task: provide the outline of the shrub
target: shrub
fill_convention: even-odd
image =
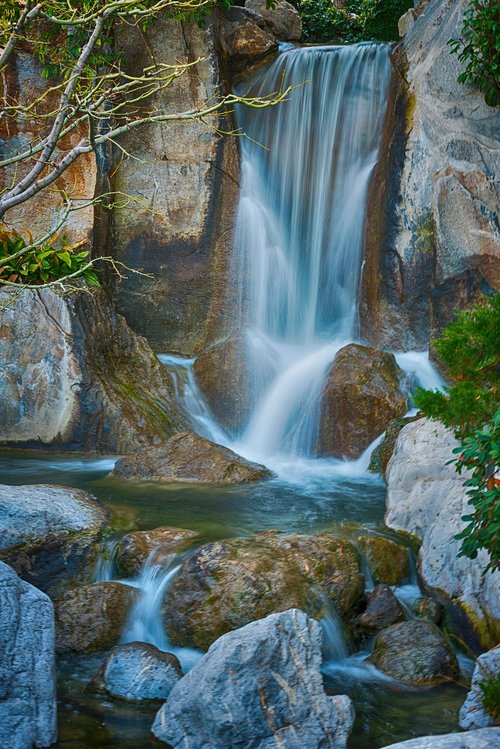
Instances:
[[[398,21],[401,15],[409,8],[413,6],[413,0],[348,0],[343,7],[337,8],[331,0],[296,0],[296,5],[303,21],[303,37],[306,42],[332,42],[350,43],[367,40],[393,41],[398,38]]]
[[[491,106],[500,106],[500,5],[498,0],[471,0],[469,7],[465,10],[461,34],[461,38],[448,40],[452,53],[457,54],[460,62],[466,63],[465,69],[458,77],[458,83],[471,83],[477,86],[484,95],[486,103]]]
[[[479,686],[482,692],[482,700],[484,709],[496,722],[500,722],[500,674],[496,674],[479,683]]]

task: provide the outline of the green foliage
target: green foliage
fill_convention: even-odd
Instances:
[[[500,106],[500,3],[496,0],[471,0],[469,7],[465,10],[460,39],[452,39],[448,42],[451,48],[452,53],[457,54],[459,61],[466,64],[465,69],[458,77],[458,83],[471,83],[477,86],[484,95],[486,103],[491,106]]]
[[[348,0],[343,7],[337,8],[331,0],[296,0],[296,6],[301,16],[303,24],[303,37],[306,42],[326,42],[331,41],[345,43],[350,43],[367,40],[392,41],[398,39],[398,30],[397,26],[399,18],[408,8],[413,7],[413,0]]]
[[[89,263],[89,251],[74,252],[77,247],[71,246],[61,237],[61,247],[54,247],[55,237],[41,245],[30,248],[25,238],[15,230],[9,230],[0,227],[0,288],[5,281],[7,284],[38,285],[66,278],[70,275],[74,278],[81,277],[91,286],[101,286],[95,270]],[[32,242],[31,235],[28,242]]]
[[[496,722],[500,722],[500,674],[496,674],[486,679],[479,683],[479,686],[482,692],[482,700],[484,709]]]

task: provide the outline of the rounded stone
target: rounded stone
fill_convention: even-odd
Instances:
[[[122,537],[118,543],[116,551],[116,559],[120,569],[124,574],[132,577],[139,574],[148,560],[154,564],[163,565],[167,564],[172,555],[181,551],[187,547],[190,541],[198,536],[197,532],[191,530],[168,527],[160,527],[155,529],[146,531],[133,531]]]
[[[357,538],[361,550],[364,555],[372,573],[375,583],[383,583],[387,585],[396,585],[409,576],[410,572],[408,550],[405,546],[383,536],[377,535],[362,535]]]

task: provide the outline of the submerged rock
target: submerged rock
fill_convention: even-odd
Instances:
[[[408,550],[405,546],[383,536],[377,535],[363,535],[358,537],[358,542],[372,573],[375,583],[384,583],[387,585],[396,585],[409,576],[410,571]]]
[[[496,749],[500,744],[500,728],[487,728],[482,730],[472,731],[465,733],[461,732],[443,735],[426,736],[413,739],[384,747],[383,749]]]
[[[96,544],[100,538],[103,529],[109,521],[110,515],[91,494],[76,489],[47,485],[10,486],[0,484],[0,558],[12,566],[23,578],[53,596],[75,581],[83,581],[89,574],[96,552]]]
[[[132,606],[140,593],[136,588],[117,582],[99,582],[66,592],[56,602],[57,646],[59,652],[74,651],[84,653],[90,653],[108,649],[118,643]]]
[[[368,594],[367,606],[360,618],[359,622],[364,628],[374,630],[389,626],[404,619],[404,612],[401,605],[392,591],[386,585],[378,585],[375,589]]]
[[[128,480],[220,484],[234,484],[254,482],[269,478],[274,475],[264,466],[250,462],[228,449],[191,432],[180,432],[171,437],[162,447],[145,449],[139,456],[129,456],[118,460],[111,475]]]
[[[146,531],[133,531],[122,537],[118,543],[116,551],[116,559],[121,572],[131,577],[139,575],[148,560],[155,564],[162,565],[167,564],[170,557],[186,548],[191,540],[199,536],[197,532],[189,530],[170,527],[161,527]]]
[[[499,721],[486,711],[483,701],[484,694],[480,686],[492,679],[499,683],[500,675],[500,646],[497,647],[479,656],[476,662],[472,678],[471,686],[466,699],[460,710],[459,717],[459,725],[466,730],[481,728],[486,728],[491,726],[498,725]]]
[[[157,700],[165,700],[174,686],[182,676],[182,671],[178,660],[174,654],[161,651],[152,645],[141,642],[134,642],[114,647],[106,657],[92,683],[94,687],[112,697],[130,701]]]
[[[319,438],[319,453],[325,456],[357,458],[386,427],[389,422],[407,411],[407,401],[399,385],[402,373],[392,354],[356,344],[349,344],[338,352],[328,373],[322,395]]]
[[[55,631],[53,606],[48,596],[20,579],[8,565],[0,562],[0,724],[1,728],[0,745],[6,749],[30,749],[34,746],[42,748],[52,746],[57,738],[56,709],[55,645]]]
[[[459,476],[449,462],[453,457],[453,450],[458,444],[451,432],[439,423],[425,418],[404,427],[398,438],[393,456],[387,468],[387,490],[385,523],[394,530],[407,532],[422,542],[418,557],[419,571],[425,587],[445,606],[448,626],[475,651],[496,645],[500,637],[500,571],[481,574],[489,560],[488,553],[482,549],[475,560],[458,556],[461,542],[453,538],[465,527],[461,517],[471,512],[467,494],[468,488],[463,485],[467,475]]]
[[[456,657],[441,633],[434,625],[420,621],[407,621],[392,625],[378,634],[375,640],[373,653],[370,657],[371,662],[383,672],[394,678],[404,682],[416,684],[436,684],[440,682],[456,678],[458,674],[458,666]]]
[[[192,749],[218,749],[222,747],[251,746],[255,749],[271,749],[278,746],[290,749],[319,749],[327,746],[333,749],[345,749],[354,716],[351,700],[346,696],[329,697],[325,694],[321,674],[321,626],[301,611],[292,609],[251,623],[218,639],[207,653],[173,689],[166,703],[159,711],[151,729],[156,738],[175,749],[188,746]]]

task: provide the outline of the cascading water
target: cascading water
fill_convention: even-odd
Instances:
[[[337,350],[357,334],[357,300],[362,260],[366,197],[369,179],[377,159],[386,104],[390,67],[388,47],[376,43],[345,47],[285,48],[270,67],[255,73],[250,83],[241,84],[239,92],[258,96],[278,90],[281,84],[296,86],[288,102],[255,115],[246,107],[237,111],[238,126],[250,137],[241,139],[242,180],[235,235],[235,272],[240,283],[239,328],[245,331],[250,382],[251,418],[243,429],[237,449],[245,455],[262,459],[274,454],[313,455],[316,440],[317,408],[325,373]]]

